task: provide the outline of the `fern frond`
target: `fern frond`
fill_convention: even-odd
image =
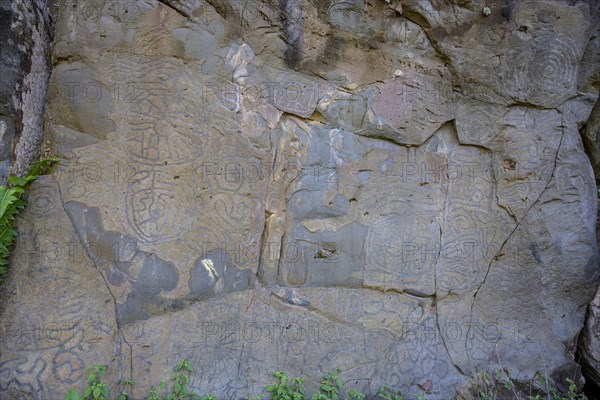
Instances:
[[[39,177],[47,173],[47,172],[52,165],[60,161],[60,159],[56,157],[48,157],[43,159],[36,162],[32,167],[26,176],[26,177],[33,177],[34,180]]]
[[[14,187],[23,187],[27,185],[31,181],[35,180],[35,177],[29,175],[24,177],[12,176],[8,177],[8,183]]]
[[[50,157],[36,162],[25,177],[20,177],[12,176],[8,178],[8,182],[11,187],[0,185],[0,277],[8,271],[8,259],[10,255],[10,248],[13,244],[16,237],[16,230],[13,225],[18,212],[25,207],[26,203],[21,198],[26,186],[40,176],[47,172],[51,165],[59,161],[57,157]]]
[[[0,186],[0,218],[4,218],[4,214],[5,215],[8,208],[14,205],[14,203],[18,200],[21,193],[13,188],[8,188],[4,186]]]

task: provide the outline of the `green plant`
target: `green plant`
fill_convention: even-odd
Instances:
[[[159,389],[151,389],[147,400],[187,400],[191,399],[208,400],[218,400],[214,395],[206,395],[201,397],[189,391],[187,387],[190,381],[189,374],[195,371],[190,363],[185,359],[174,368],[175,373],[170,379],[173,383],[170,393],[167,393],[167,385],[164,381],[160,382]],[[497,384],[502,384],[504,389],[512,391],[514,400],[521,400],[525,399],[517,392],[515,384],[509,375],[501,370],[496,370],[492,376],[487,372],[481,372],[477,374],[479,400],[495,400]],[[67,393],[66,400],[108,400],[108,387],[101,381],[108,367],[99,365],[94,365],[85,369],[89,372],[87,380],[88,385],[81,396],[74,388]],[[278,382],[268,386],[265,391],[272,395],[270,400],[307,400],[303,385],[305,380],[298,378],[290,379],[284,372],[278,371],[272,375],[278,378]],[[545,374],[540,378],[539,385],[547,392],[546,396],[538,395],[525,397],[529,400],[587,400],[586,396],[582,393],[573,380],[565,379],[569,386],[567,397],[559,395],[554,381]],[[313,394],[310,400],[339,400],[341,391],[344,385],[339,377],[340,369],[334,369],[332,373],[323,376],[318,393]],[[404,400],[402,393],[384,386],[377,392],[377,398],[383,400]],[[364,400],[366,395],[353,390],[348,390],[346,400]],[[124,389],[119,396],[117,400],[130,400],[130,397]],[[135,381],[122,380],[118,383],[122,386],[129,386],[134,385]],[[250,397],[249,400],[262,400],[262,394],[255,397]],[[425,395],[419,394],[416,400],[425,400]],[[159,391],[163,392],[164,396],[159,395]]]
[[[483,371],[478,374],[478,380],[480,380],[478,393],[480,400],[494,400],[495,396],[492,390],[492,385],[490,380],[490,376],[487,372]]]
[[[330,374],[324,375],[320,385],[320,392],[316,393],[312,396],[312,400],[339,400],[339,393],[343,386],[343,383],[339,377],[340,369],[335,368]]]
[[[353,390],[349,390],[347,393],[349,397],[348,400],[364,400],[366,396],[362,393]]]
[[[382,399],[383,400],[404,400],[404,396],[402,395],[401,391],[394,391],[388,387],[387,386],[383,386],[377,393],[378,397]]]
[[[579,389],[572,379],[567,378],[566,381],[569,386],[569,390],[566,397],[559,395],[554,382],[551,378],[544,374],[540,380],[541,385],[545,386],[548,394],[548,399],[555,400],[587,400],[587,398]]]
[[[159,389],[151,389],[147,400],[187,400],[191,399],[206,400],[218,400],[214,395],[199,396],[189,391],[190,374],[195,371],[193,366],[185,359],[174,368],[175,373],[170,379],[173,383],[171,390],[167,392],[167,385],[164,381],[160,382]],[[494,400],[498,398],[496,390],[500,384],[507,390],[512,391],[514,400],[523,400],[522,395],[516,390],[516,386],[509,374],[502,369],[494,372],[493,376],[484,371],[477,374],[479,400]],[[84,370],[89,373],[87,380],[87,386],[81,396],[74,388],[66,394],[66,400],[108,400],[109,391],[107,385],[102,380],[108,367],[101,365],[92,365]],[[304,380],[300,378],[290,379],[283,371],[278,371],[273,374],[279,381],[268,386],[265,391],[271,395],[271,400],[307,400],[304,388]],[[559,395],[554,381],[545,373],[539,380],[540,387],[546,392],[545,397],[539,394],[527,396],[526,400],[587,400],[586,396],[582,393],[573,380],[566,379],[569,388],[566,396]],[[313,394],[310,400],[339,400],[344,384],[339,376],[340,370],[335,368],[331,373],[323,376],[318,393]],[[404,400],[402,393],[384,386],[378,392],[376,398],[382,400]],[[353,390],[348,390],[346,400],[364,400],[366,395]],[[128,400],[132,399],[123,389],[117,400]],[[128,380],[120,380],[120,386],[132,386],[136,382]],[[255,397],[250,397],[249,400],[262,400],[262,394]],[[425,395],[419,394],[416,400],[425,400]]]
[[[150,389],[150,394],[148,398],[148,400],[163,400],[163,398],[158,394],[158,390],[154,388]],[[159,387],[161,391],[165,391],[166,387],[166,383],[163,381],[161,381],[159,385]]]
[[[545,371],[544,374],[540,379],[540,382],[541,386],[545,387],[548,394],[548,398],[552,397],[552,400],[557,400],[558,396],[558,393],[555,387],[555,383],[552,378],[547,375]]]
[[[118,398],[118,400],[130,400],[132,397],[128,395],[126,390],[124,389],[121,393]],[[120,386],[131,386],[135,385],[135,381],[129,380],[120,380],[119,383]]]
[[[11,176],[8,179],[8,186],[0,185],[0,277],[8,271],[10,249],[13,244],[16,237],[16,230],[14,226],[14,221],[20,210],[24,208],[26,204],[21,198],[27,185],[45,173],[52,165],[60,160],[54,157],[49,157],[41,160],[35,163],[25,177]]]
[[[587,400],[587,397],[581,391],[577,386],[573,380],[567,378],[566,381],[569,385],[569,387],[568,398],[564,398],[567,400]]]
[[[191,399],[208,400],[217,400],[214,396],[210,395],[202,397],[194,393],[189,391],[188,387],[190,380],[189,374],[195,371],[194,367],[190,364],[188,360],[184,359],[174,367],[174,373],[169,380],[173,382],[170,392],[167,389],[167,384],[165,381],[161,381],[159,385],[159,389],[154,388],[150,389],[150,393],[147,400],[187,400]],[[160,396],[159,391],[164,393],[164,396]]]
[[[172,392],[167,398],[167,400],[176,400],[199,399],[199,396],[189,391],[187,387],[190,381],[189,373],[195,372],[193,366],[189,363],[187,359],[183,359],[174,369],[176,373],[171,377],[171,381],[174,381],[172,388]]]
[[[84,390],[83,394],[81,396],[75,389],[71,389],[66,396],[66,400],[108,400],[108,387],[101,381],[108,367],[104,365],[92,365],[85,369],[86,372],[90,371],[90,372],[87,378],[87,382],[88,386]]]
[[[304,384],[304,380],[299,378],[293,378],[290,385],[288,382],[291,379],[282,371],[278,371],[273,374],[280,381],[266,387],[266,391],[271,394],[273,400],[306,400],[303,384]]]
[[[507,391],[511,391],[513,395],[512,400],[521,400],[526,399],[516,389],[516,385],[507,373],[503,379],[503,371],[497,369],[494,373],[493,379],[486,371],[477,374],[478,388],[478,395],[480,400],[493,400],[497,399],[496,392],[497,385],[501,384]],[[567,378],[566,381],[569,386],[569,390],[565,397],[560,395],[554,381],[545,372],[539,380],[539,386],[547,395],[536,394],[527,396],[526,400],[588,400],[587,398],[576,385],[573,380]]]

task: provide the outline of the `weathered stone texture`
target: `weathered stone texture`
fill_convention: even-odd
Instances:
[[[46,0],[24,1],[17,0],[0,4],[0,20],[2,24],[0,35],[0,74],[2,78],[0,89],[0,162],[6,165],[12,161],[11,173],[22,176],[39,157],[42,143],[44,114],[48,79],[50,75],[50,47],[52,27]],[[4,166],[3,170],[9,169]]]
[[[49,177],[33,186],[25,218],[19,222],[20,236],[0,320],[5,324],[64,323],[77,330],[89,321],[105,328],[95,338],[79,337],[50,345],[24,343],[24,352],[3,341],[1,348],[1,394],[20,389],[36,398],[59,398],[78,377],[81,365],[106,362],[112,366],[111,385],[121,378],[134,378],[136,397],[166,377],[177,362],[188,357],[198,369],[192,389],[230,399],[256,394],[278,369],[306,377],[309,388],[316,388],[321,374],[339,366],[351,387],[373,394],[382,385],[395,386],[414,398],[428,388],[428,399],[449,399],[468,391],[477,370],[503,368],[519,381],[528,381],[546,372],[559,380],[579,370],[574,355],[577,337],[600,278],[595,226],[597,205],[595,182],[598,80],[598,14],[593,1],[431,1],[201,0],[120,2],[64,0],[58,8],[45,133],[62,162]],[[19,353],[27,367],[9,366]],[[44,250],[43,243],[54,243],[54,253]],[[60,263],[51,261],[60,248]]]

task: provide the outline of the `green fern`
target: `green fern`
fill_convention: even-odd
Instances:
[[[0,279],[8,270],[8,261],[10,254],[10,249],[13,244],[16,237],[16,231],[14,225],[14,221],[20,210],[24,208],[26,204],[21,198],[27,184],[33,181],[45,173],[52,165],[60,160],[54,157],[50,157],[41,160],[35,163],[26,176],[22,177],[12,176],[8,177],[8,182],[9,186],[0,185]]]

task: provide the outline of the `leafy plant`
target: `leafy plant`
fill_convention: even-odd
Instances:
[[[579,389],[573,380],[567,378],[566,381],[569,386],[569,390],[566,397],[559,395],[554,382],[551,378],[544,374],[540,380],[541,385],[546,387],[546,390],[548,394],[548,399],[555,400],[587,400],[587,398]],[[537,399],[529,397],[531,398],[527,400],[537,400]]]
[[[483,371],[478,374],[478,380],[480,381],[479,388],[478,392],[480,400],[494,400],[495,396],[492,390],[493,388],[490,380],[490,376],[487,372]]]
[[[320,392],[316,393],[312,396],[312,400],[339,400],[339,393],[343,386],[343,383],[339,377],[340,369],[335,368],[332,373],[324,375],[320,387]]]
[[[132,397],[127,394],[126,390],[123,390],[120,395],[119,394],[118,400],[130,400]],[[135,381],[129,380],[120,380],[119,383],[120,386],[131,386],[135,385]]]
[[[8,186],[0,185],[0,277],[8,271],[10,249],[13,244],[16,237],[16,230],[14,226],[14,221],[20,210],[24,208],[26,204],[21,198],[27,185],[45,173],[52,165],[60,160],[54,157],[49,157],[36,162],[25,177],[11,176],[8,179]]]
[[[349,390],[347,394],[348,394],[349,397],[348,400],[364,400],[366,396],[362,393],[353,390]]]
[[[394,391],[386,386],[385,386],[381,388],[380,389],[377,394],[380,399],[384,400],[404,400],[404,396],[402,395],[401,391]]]
[[[569,385],[569,387],[568,398],[562,398],[561,400],[565,399],[566,400],[587,400],[587,397],[581,391],[577,386],[573,380],[567,378],[566,381]]]
[[[304,388],[303,386],[304,380],[299,378],[293,378],[289,385],[290,378],[282,371],[278,371],[273,374],[280,381],[266,387],[266,391],[271,394],[273,400],[306,400]]]
[[[173,383],[171,394],[168,395],[167,400],[178,400],[199,399],[198,395],[189,391],[187,387],[190,381],[189,374],[195,371],[194,369],[187,359],[183,359],[174,369],[176,373],[170,378]],[[205,396],[202,400],[211,400]]]
[[[560,395],[554,381],[545,373],[541,377],[539,381],[539,385],[544,391],[546,395],[537,394],[524,397],[516,390],[516,386],[509,374],[503,379],[503,374],[501,370],[496,370],[493,378],[486,372],[481,372],[477,374],[478,386],[478,395],[480,400],[497,400],[496,391],[499,383],[507,390],[511,391],[513,395],[512,399],[517,400],[587,400],[587,397],[582,393],[572,379],[565,379],[569,386],[569,390],[565,397]]]
[[[88,386],[84,390],[83,394],[81,396],[75,389],[71,389],[66,396],[66,400],[108,400],[109,391],[108,388],[102,379],[108,367],[104,365],[92,365],[85,369],[86,372],[90,372],[87,378],[87,382]]]
[[[148,400],[163,400],[163,397],[159,396],[158,391],[157,389],[153,388],[151,389],[150,390],[150,396],[149,394]],[[161,391],[165,391],[166,389],[166,383],[163,381],[161,381],[159,385],[159,387]]]
[[[521,400],[588,400],[572,379],[565,380],[569,386],[568,393],[564,396],[560,396],[553,380],[545,374],[541,377],[539,384],[546,394],[524,397],[519,392],[516,385],[506,371],[502,369],[495,371],[492,376],[487,372],[481,372],[476,375],[478,383],[478,396],[480,400],[508,399]],[[190,375],[196,369],[185,359],[174,368],[174,373],[169,380],[172,384],[171,391],[167,390],[167,382],[161,381],[158,389],[152,388],[146,400],[220,400],[212,395],[206,395],[202,397],[189,391]],[[303,378],[290,378],[282,371],[277,371],[272,375],[278,380],[265,389],[271,400],[309,400],[305,394]],[[94,365],[85,369],[89,374],[87,378],[87,385],[82,395],[73,389],[67,393],[66,400],[108,400],[109,391],[102,379],[107,369],[106,366]],[[341,400],[341,395],[344,384],[339,375],[341,370],[336,368],[329,374],[324,375],[321,381],[318,393],[313,394],[310,400]],[[379,390],[375,399],[382,400],[405,400],[401,391],[395,391],[385,386]],[[366,396],[358,391],[348,390],[346,394],[345,400],[365,400]],[[511,391],[514,397],[498,396],[498,389]],[[117,400],[130,400],[130,397],[124,389],[119,396]],[[128,386],[135,385],[134,381],[122,380],[118,383],[122,386]],[[248,400],[263,400],[263,394],[253,397]],[[416,400],[425,400],[425,394],[419,394]]]

